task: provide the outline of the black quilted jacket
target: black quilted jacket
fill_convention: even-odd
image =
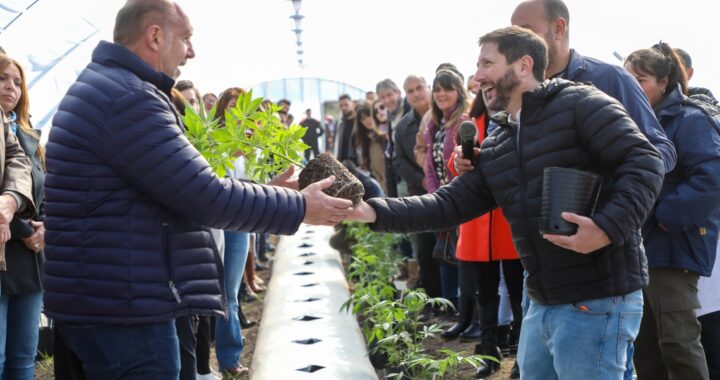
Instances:
[[[402,199],[376,199],[369,201],[379,215],[373,229],[383,231],[421,231],[446,229],[472,219],[496,207],[501,207],[511,226],[514,244],[528,273],[525,288],[534,301],[544,304],[557,304],[625,294],[641,288],[648,283],[647,261],[643,250],[640,229],[652,206],[662,184],[664,168],[659,154],[643,135],[618,102],[593,87],[558,79],[541,83],[535,91],[524,93],[519,126],[500,119],[501,125],[482,144],[480,162],[474,171],[457,178],[434,194]],[[613,244],[590,254],[584,255],[563,249],[544,240],[538,231],[542,191],[543,169],[552,166],[574,168],[598,173],[604,177],[603,188],[593,220],[607,233]]]

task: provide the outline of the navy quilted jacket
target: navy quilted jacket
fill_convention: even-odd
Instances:
[[[291,190],[256,185],[217,177],[199,153],[184,136],[168,96],[174,80],[156,71],[125,47],[102,41],[93,53],[92,61],[73,84],[59,106],[47,144],[46,225],[45,311],[51,318],[67,322],[129,325],[169,320],[182,315],[224,313],[221,262],[208,226],[225,229],[289,234],[296,231],[304,217],[305,203],[301,194]]]
[[[655,106],[655,112],[668,137],[672,139],[677,151],[678,162],[674,170],[666,174],[660,194],[643,230],[644,243],[650,268],[670,268],[683,269],[704,276],[710,276],[714,265],[720,225],[720,133],[720,123],[707,115],[700,108],[689,105],[678,86]]]

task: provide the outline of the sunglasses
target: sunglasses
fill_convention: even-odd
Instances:
[[[380,105],[380,106],[374,109],[375,112],[384,111],[386,110],[386,107],[384,105]]]

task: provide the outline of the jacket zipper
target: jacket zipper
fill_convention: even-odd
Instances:
[[[521,185],[521,193],[523,194],[522,209],[522,214],[525,220],[525,227],[528,238],[532,237],[527,221],[529,217],[527,210],[527,180],[525,174],[525,165],[522,159],[521,130],[523,125],[522,120],[522,115],[521,113],[519,122],[516,126],[517,130],[516,139],[518,159],[518,163],[520,167]],[[540,255],[536,252],[537,265],[538,287],[541,294],[544,300],[547,300],[547,296],[543,287]]]
[[[162,222],[161,228],[162,226],[164,251],[166,259],[166,262],[168,269],[169,278],[168,285],[177,303],[182,303],[182,300],[174,282],[174,269],[171,257],[171,252],[169,230],[169,224],[166,222]]]

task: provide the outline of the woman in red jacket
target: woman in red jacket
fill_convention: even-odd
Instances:
[[[513,336],[519,336],[522,318],[521,309],[523,278],[523,269],[514,247],[509,225],[500,209],[496,209],[487,214],[461,225],[455,254],[459,264],[459,282],[460,286],[459,317],[458,323],[449,330],[443,333],[443,337],[449,338],[460,337],[470,339],[476,336],[472,319],[477,293],[480,307],[480,342],[475,348],[475,353],[501,358],[501,354],[498,345],[498,323],[500,268],[501,264],[510,299],[513,316]],[[482,95],[478,94],[472,105],[470,115],[474,119],[477,129],[478,144],[497,126],[490,122]],[[477,378],[486,377],[499,370],[499,363],[488,361],[486,365],[478,368]],[[453,175],[457,175],[451,160],[448,166]]]

